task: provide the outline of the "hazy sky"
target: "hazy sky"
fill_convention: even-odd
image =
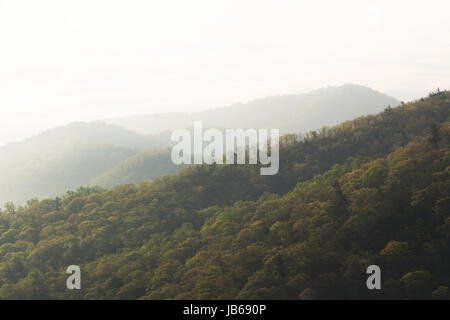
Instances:
[[[302,1],[226,0],[137,1],[133,0],[0,0],[0,144],[23,138],[47,128],[77,120],[88,120],[135,114],[204,109],[271,95],[301,93],[323,86],[350,83],[366,85],[404,100],[417,98],[438,87],[450,89],[450,4],[448,0],[409,1],[319,0]]]

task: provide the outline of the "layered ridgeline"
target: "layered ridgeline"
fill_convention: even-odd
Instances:
[[[201,120],[205,127],[226,128],[278,128],[282,134],[293,133],[302,133],[312,130],[316,130],[321,127],[335,125],[343,121],[353,119],[360,116],[379,112],[389,105],[393,107],[401,103],[394,98],[366,87],[348,84],[343,86],[323,88],[304,94],[269,97],[245,103],[236,104],[226,107],[216,108],[201,112],[191,113],[172,113],[111,119],[105,121],[144,134],[159,134],[169,130],[192,127],[194,121]]]
[[[244,105],[236,105],[191,115],[178,114],[144,117],[137,119],[124,119],[116,122],[132,130],[99,122],[85,123],[80,122],[50,130],[26,140],[0,148],[0,206],[9,201],[21,204],[33,197],[43,198],[61,196],[66,190],[76,188],[82,185],[98,185],[109,188],[124,183],[134,183],[176,172],[180,167],[174,166],[165,152],[158,149],[172,145],[168,129],[183,128],[192,128],[194,120],[205,120],[204,127],[229,128],[281,128],[283,132],[305,132],[310,129],[317,129],[326,124],[336,123],[337,120],[351,119],[359,115],[377,112],[389,105],[393,106],[399,103],[395,99],[365,87],[348,85],[339,87],[317,90],[306,95],[275,97],[260,100]],[[131,130],[154,134],[150,136],[138,134]]]
[[[381,111],[389,106],[393,107],[399,104],[396,99],[366,87],[354,85],[345,85],[337,87],[330,87],[313,91],[308,94],[270,97],[258,100],[245,104],[236,104],[228,107],[212,109],[207,111],[195,113],[174,113],[114,119],[106,120],[109,122],[145,134],[152,134],[153,138],[168,146],[173,145],[170,139],[171,129],[186,128],[192,131],[194,121],[201,120],[205,128],[211,127],[220,129],[227,128],[279,128],[282,133],[298,133],[303,134],[311,130],[316,130],[324,126],[332,125],[361,116]],[[90,185],[97,185],[108,188],[125,183],[138,183],[147,179],[153,179],[162,175],[176,172],[177,168],[169,162],[163,162],[170,156],[161,152],[146,151],[123,162],[90,182]]]
[[[159,141],[133,132],[120,127],[98,122],[87,123],[77,122],[64,127],[56,128],[17,143],[12,143],[0,148],[0,203],[10,201],[22,203],[33,197],[45,197],[54,196],[65,193],[66,190],[75,188],[88,183],[94,178],[135,154],[146,149],[160,147]]]
[[[247,165],[197,166],[184,169],[173,175],[135,185],[124,185],[105,192],[95,188],[84,188],[68,193],[62,200],[54,199],[30,202],[25,208],[0,214],[0,298],[126,299],[213,298],[294,298],[449,298],[450,240],[450,181],[449,122],[450,93],[440,93],[423,100],[344,123],[337,127],[309,134],[304,141],[296,141],[294,135],[282,138],[280,175],[260,177],[258,167]],[[366,267],[372,264],[380,265],[382,272],[382,291],[366,289]],[[72,264],[80,265],[82,272],[82,290],[67,290],[65,269]]]

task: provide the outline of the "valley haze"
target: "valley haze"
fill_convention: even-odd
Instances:
[[[54,128],[19,142],[11,143],[0,148],[0,203],[11,201],[21,204],[34,197],[41,198],[61,196],[68,190],[75,189],[83,185],[96,185],[109,188],[121,183],[137,183],[146,179],[153,179],[165,174],[174,173],[181,168],[169,162],[169,152],[164,150],[175,145],[169,140],[173,130],[191,128],[195,120],[202,120],[204,128],[240,128],[244,129],[257,128],[280,129],[280,134],[305,134],[310,131],[320,129],[324,126],[330,126],[368,114],[382,111],[389,106],[394,107],[401,103],[394,98],[364,86],[347,84],[341,86],[321,88],[304,94],[268,97],[242,104],[238,104],[194,113],[173,113],[88,122],[74,122],[68,125]],[[129,171],[131,165],[140,167],[139,174]]]

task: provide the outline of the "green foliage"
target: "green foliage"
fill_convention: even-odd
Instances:
[[[154,179],[166,174],[172,174],[185,167],[184,165],[176,165],[171,161],[170,154],[170,150],[166,149],[162,150],[156,150],[144,151],[123,161],[118,165],[102,174],[91,181],[91,184],[101,186],[107,188],[111,188],[121,184],[132,183],[140,183],[141,181]]]
[[[448,119],[449,99],[438,95],[373,116],[365,117],[296,141],[289,136],[282,148],[280,174],[273,177],[260,176],[257,166],[193,166],[155,180],[118,186],[110,190],[93,187],[69,192],[61,199],[33,200],[14,214],[0,213],[0,298],[105,299],[276,299],[426,298],[444,299],[448,296],[450,261],[450,218],[448,210],[450,187],[449,124]],[[380,264],[383,280],[381,293],[366,289],[366,267],[372,264]],[[72,264],[81,265],[83,290],[67,290],[65,268]],[[431,123],[440,123],[441,142],[436,148],[429,143]]]
[[[431,137],[430,135],[429,142],[434,146],[432,147],[438,148],[439,144],[441,140],[440,131],[439,133],[439,128],[436,124],[432,124],[431,129]]]
[[[8,214],[15,214],[16,212],[16,205],[12,202],[6,202],[5,205],[5,209]]]

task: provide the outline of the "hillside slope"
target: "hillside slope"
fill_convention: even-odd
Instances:
[[[135,185],[123,185],[108,191],[85,188],[67,194],[62,201],[51,199],[31,203],[14,213],[1,213],[0,218],[0,298],[131,299],[291,298],[449,298],[449,204],[450,132],[449,122],[450,93],[440,94],[372,116],[364,117],[306,137],[302,142],[287,136],[282,140],[280,175],[273,177],[261,177],[256,166],[197,166],[184,169],[176,174]],[[79,292],[65,290],[65,268],[72,264],[81,265],[85,286]],[[379,292],[368,291],[365,286],[365,268],[371,264],[379,264],[383,271],[383,290]]]
[[[151,233],[150,239],[137,249],[105,256],[82,265],[89,282],[84,298],[157,299],[378,299],[450,298],[449,260],[450,240],[450,217],[447,209],[450,204],[450,127],[448,123],[440,130],[445,139],[435,148],[429,143],[430,137],[418,137],[409,144],[384,158],[375,160],[356,168],[336,165],[332,170],[309,181],[301,183],[291,192],[282,197],[267,195],[254,202],[237,202],[232,207],[204,209],[191,218],[183,211],[185,222],[172,232]],[[369,291],[366,287],[366,267],[377,264],[383,272],[383,291]],[[70,298],[70,294],[60,292],[63,297]]]
[[[423,134],[434,123],[440,123],[448,118],[449,112],[446,100],[442,98],[434,99],[434,103],[430,105],[429,101],[418,101],[395,108],[387,110],[376,115],[361,117],[333,127],[323,127],[319,130],[308,132],[299,140],[299,136],[290,134],[284,136],[281,140],[282,145],[279,165],[283,168],[277,176],[265,178],[273,185],[271,192],[286,192],[300,179],[307,179],[330,168],[335,163],[341,163],[349,157],[360,157],[359,162],[366,157],[370,157],[386,155],[397,147],[404,145],[416,135]],[[146,179],[152,179],[156,177],[150,169],[156,158],[150,152],[146,152],[120,164],[113,170],[92,181],[93,184],[109,187],[124,183],[137,183]],[[157,167],[168,167],[168,172],[161,171],[160,174],[175,172],[170,162],[164,164],[163,158],[158,156]],[[157,136],[160,141],[168,141],[170,134],[162,134]]]
[[[0,203],[11,201],[21,203],[33,197],[47,197],[59,195],[70,189],[89,183],[92,179],[143,149],[159,147],[157,141],[117,126],[96,122],[88,123],[76,122],[64,127],[56,128],[30,138],[21,142],[13,143],[0,148]]]
[[[95,186],[95,185],[107,188],[111,188],[121,184],[134,183],[139,184],[141,181],[154,179],[166,174],[172,174],[187,166],[173,164],[170,156],[171,154],[169,149],[163,149],[161,150],[151,150],[143,151],[128,158],[116,166],[92,180],[89,184]]]

